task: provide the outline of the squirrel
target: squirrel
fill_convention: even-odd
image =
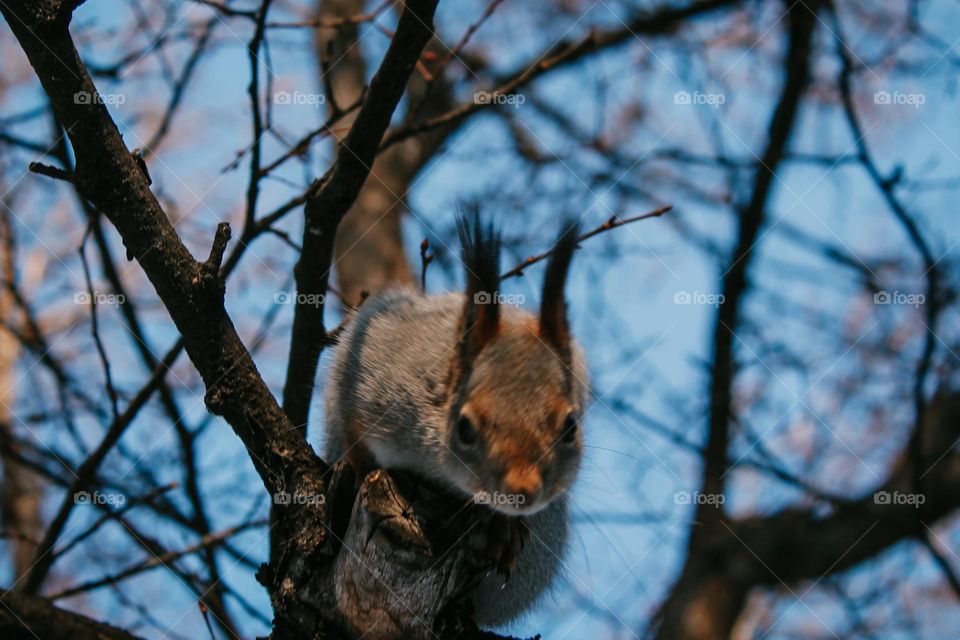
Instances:
[[[482,626],[502,626],[530,610],[558,575],[568,536],[568,493],[579,471],[583,447],[581,421],[588,395],[587,368],[582,350],[571,335],[564,292],[568,269],[577,246],[578,224],[566,224],[549,255],[538,315],[500,302],[499,287],[500,236],[495,226],[476,213],[457,217],[467,284],[465,292],[431,295],[406,287],[388,289],[367,299],[345,328],[336,346],[326,393],[327,436],[324,450],[328,461],[348,459],[357,470],[368,471],[378,467],[401,469],[435,482],[496,512],[497,522],[513,530],[515,553],[506,566],[481,576],[472,596],[475,622]]]

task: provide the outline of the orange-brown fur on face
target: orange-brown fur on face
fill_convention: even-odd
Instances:
[[[453,454],[470,470],[460,478],[474,490],[491,494],[492,506],[507,513],[533,513],[570,487],[579,466],[582,444],[579,433],[570,442],[563,439],[564,424],[568,415],[582,413],[582,398],[574,397],[583,386],[580,373],[567,368],[554,350],[539,338],[537,319],[525,312],[509,308],[501,320],[498,333],[486,343],[472,364],[460,414],[468,418],[477,432],[479,442],[469,447],[453,446]],[[457,433],[453,433],[452,438],[456,446]]]

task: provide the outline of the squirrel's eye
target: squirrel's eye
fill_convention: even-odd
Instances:
[[[561,439],[566,444],[572,444],[576,442],[578,429],[578,422],[575,415],[571,413],[565,418]]]
[[[461,444],[468,446],[475,444],[477,440],[477,434],[469,418],[463,415],[461,415],[457,423],[457,436]]]

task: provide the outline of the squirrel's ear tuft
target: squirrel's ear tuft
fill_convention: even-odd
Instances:
[[[562,360],[569,365],[571,337],[568,322],[564,290],[570,264],[577,245],[580,226],[578,221],[574,220],[566,223],[551,251],[545,274],[540,308],[539,331],[541,338],[556,351]]]
[[[498,293],[500,281],[499,270],[501,243],[499,232],[492,221],[482,222],[479,207],[475,205],[459,214],[457,224],[466,276],[466,298],[463,322],[464,337],[467,344],[467,357],[474,357],[492,337],[499,333],[500,309],[498,303]]]

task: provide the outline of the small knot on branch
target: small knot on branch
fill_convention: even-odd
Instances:
[[[214,384],[205,392],[204,401],[207,408],[213,415],[224,416],[227,406],[227,390],[223,388],[220,384]]]
[[[152,185],[152,180],[145,160],[142,154],[141,149],[137,148],[132,151],[131,154],[141,172],[145,178],[148,185]]]
[[[222,263],[226,248],[231,236],[231,230],[228,223],[219,223],[217,228],[209,256],[206,261],[198,264],[197,272],[192,281],[194,286],[201,295],[214,296],[222,305],[225,291],[225,282],[220,273]]]
[[[231,237],[231,229],[229,223],[224,222],[218,224],[214,239],[209,256],[205,264],[208,268],[212,269],[215,273],[219,273],[226,247]]]
[[[29,171],[55,179],[60,180],[74,184],[78,181],[75,173],[54,166],[48,165],[38,162],[32,162],[28,165]]]

